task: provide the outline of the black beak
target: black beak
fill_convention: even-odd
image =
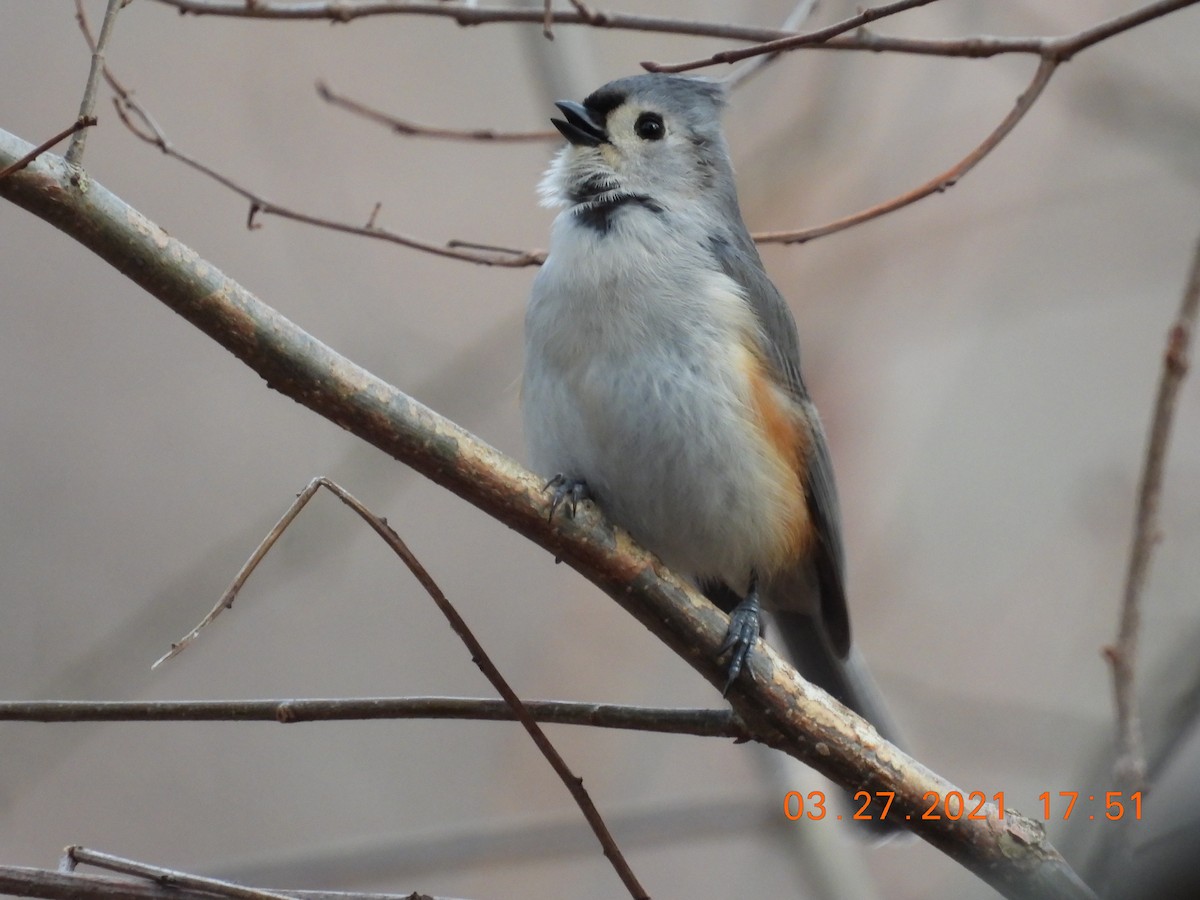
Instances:
[[[608,135],[603,123],[596,120],[593,113],[582,105],[571,101],[558,101],[555,105],[565,116],[566,120],[552,118],[551,122],[572,145],[594,147],[608,141]]]

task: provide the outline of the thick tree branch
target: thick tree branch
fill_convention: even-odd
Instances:
[[[728,623],[728,618],[587,506],[575,518],[548,520],[549,505],[540,480],[502,454],[319,342],[94,181],[83,177],[78,187],[63,160],[47,155],[0,183],[0,195],[62,229],[234,354],[275,388],[464,498],[557,556],[594,582],[716,687],[725,678],[716,656]],[[957,788],[882,739],[873,727],[801,677],[762,641],[749,656],[748,673],[730,690],[730,704],[761,740],[804,761],[843,786],[857,790],[894,792],[893,813],[920,835],[1012,898],[1089,898],[1094,897],[1047,840],[1042,825],[1008,809],[1001,820],[992,806],[987,819],[922,819],[927,791],[942,796]],[[30,148],[26,142],[0,131],[0,166],[22,157]]]

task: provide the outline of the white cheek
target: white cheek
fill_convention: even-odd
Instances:
[[[540,203],[544,207],[553,208],[565,205],[567,201],[568,192],[567,188],[568,176],[570,169],[569,157],[571,148],[567,146],[562,148],[554,158],[545,173],[538,187]]]

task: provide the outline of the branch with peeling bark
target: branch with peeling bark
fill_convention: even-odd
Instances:
[[[44,156],[0,183],[0,195],[52,224],[91,250],[240,359],[268,384],[440,484],[538,544],[594,582],[714,686],[723,684],[724,674],[716,656],[729,619],[590,508],[573,519],[548,521],[548,501],[540,480],[491,447],[353,363],[295,325],[93,180],[81,191],[74,182],[75,172],[57,157]],[[1012,898],[1089,898],[1093,896],[1047,840],[1042,825],[1008,809],[1002,820],[991,806],[985,820],[921,820],[926,792],[944,796],[956,787],[882,739],[873,727],[802,678],[761,641],[748,659],[749,678],[742,678],[729,693],[732,706],[758,739],[805,762],[846,788],[895,793],[892,809],[912,830]],[[0,131],[0,166],[20,158],[31,149],[26,142]]]

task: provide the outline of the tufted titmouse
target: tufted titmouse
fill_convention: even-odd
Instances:
[[[729,653],[727,691],[760,633],[760,604],[772,613],[797,669],[884,731],[894,733],[872,682],[851,643],[837,497],[822,425],[801,377],[798,338],[791,312],[766,273],[740,213],[729,155],[718,119],[726,97],[719,83],[656,73],[617,80],[595,91],[583,103],[557,102],[564,118],[551,120],[567,140],[540,186],[545,204],[565,207],[553,224],[547,260],[535,280],[525,320],[524,423],[533,465],[552,479],[555,507],[589,498],[671,568],[689,577],[732,618],[721,653]]]

